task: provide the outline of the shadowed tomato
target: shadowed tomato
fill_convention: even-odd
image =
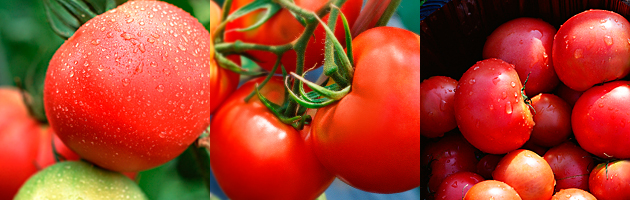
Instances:
[[[403,29],[391,27],[377,27],[364,32],[353,40],[353,54],[355,70],[351,91],[339,101],[329,106],[319,109],[312,122],[312,138],[315,153],[324,166],[341,180],[356,188],[369,192],[386,193],[401,192],[420,186],[420,96],[420,58],[420,37],[412,32]]]
[[[596,166],[591,173],[589,179],[589,187],[592,194],[598,199],[603,200],[630,199],[630,178],[630,161],[626,160],[615,161],[602,163]]]
[[[572,112],[571,121],[575,137],[583,149],[593,154],[602,158],[620,158],[618,159],[630,158],[630,104],[628,104],[630,97],[630,81],[614,81],[600,86],[596,86],[588,90],[579,98],[574,107]]]
[[[429,155],[428,158],[423,159],[430,165],[430,178],[428,184],[429,191],[434,192],[438,191],[438,188],[444,179],[450,175],[461,171],[476,172],[477,161],[475,153],[476,149],[471,145],[460,135],[449,135],[443,137],[436,143],[430,146],[426,151]]]
[[[210,148],[211,166],[213,172],[219,185],[229,198],[234,199],[315,199],[332,183],[334,176],[321,165],[311,150],[310,135],[307,131],[298,131],[291,126],[283,123],[261,103],[256,95],[246,103],[244,99],[254,89],[254,85],[263,81],[264,77],[249,81],[233,93],[217,111],[212,120],[210,138],[212,143]],[[259,92],[272,102],[279,103],[284,99],[284,87],[282,79],[274,76]]]
[[[557,96],[561,98],[571,106],[571,108],[573,107],[581,95],[582,95],[583,91],[576,91],[568,87],[562,83],[560,83],[557,87],[555,93]]]
[[[487,200],[491,199],[512,200],[521,200],[518,194],[512,187],[505,183],[500,181],[494,180],[487,180],[478,183],[471,187],[468,191],[463,199],[466,200]]]
[[[295,40],[301,35],[304,30],[304,26],[286,9],[282,9],[264,24],[252,30],[241,32],[236,30],[249,27],[257,22],[266,11],[262,10],[255,11],[235,20],[231,22],[227,23],[225,30],[225,42],[233,42],[239,40],[243,42],[270,45],[281,45],[289,43]],[[325,33],[321,25],[318,25],[306,48],[304,70],[323,65]],[[277,58],[275,54],[269,52],[259,51],[247,51],[246,53],[254,57],[258,64],[263,68],[267,70],[272,70]],[[341,8],[348,21],[350,27],[352,27],[361,9],[362,0],[347,0]],[[316,11],[323,7],[329,0],[295,0],[294,3],[301,8],[310,11]],[[282,64],[288,72],[296,70],[296,55],[295,51],[291,50],[284,53],[282,57]],[[338,18],[335,30],[335,34],[340,43],[345,46],[345,35],[340,17]],[[254,1],[252,0],[234,0],[232,3],[230,13]],[[328,15],[321,20],[327,23]],[[275,72],[281,73],[281,68]]]
[[[435,76],[423,81],[420,86],[421,104],[421,134],[426,137],[441,137],[444,133],[453,129],[457,126],[453,109],[455,89],[457,85],[457,81],[451,78],[443,76]]]
[[[503,154],[521,147],[529,139],[534,123],[531,112],[525,103],[521,91],[522,86],[514,67],[510,64],[498,59],[491,58],[478,62],[466,71],[458,83],[456,90],[454,111],[459,129],[469,142],[474,146],[484,152],[494,154]]]
[[[630,72],[630,44],[628,41],[630,38],[630,23],[622,16],[614,12],[602,10],[588,10],[574,16],[569,19],[561,26],[556,34],[552,50],[554,67],[559,78],[565,85],[574,90],[579,91],[584,91],[596,84],[606,82],[624,77]]]
[[[507,22],[495,29],[487,39],[483,49],[483,58],[497,58],[514,65],[522,84],[529,76],[525,91],[529,95],[536,95],[542,92],[549,92],[553,90],[559,82],[558,76],[556,74],[551,56],[554,36],[557,30],[548,23],[538,19],[522,17]]]
[[[481,175],[483,178],[488,179],[492,179],[492,173],[495,169],[499,162],[503,157],[503,155],[499,155],[489,154],[480,159],[477,165],[477,174]]]
[[[459,172],[449,176],[443,180],[439,187],[435,196],[436,199],[447,200],[459,200],[463,199],[467,191],[474,185],[485,180],[481,176],[472,172]]]
[[[562,189],[573,188],[578,188],[584,190],[589,190],[588,182],[591,171],[595,166],[593,158],[590,154],[571,142],[566,142],[550,149],[543,157],[550,166],[554,174],[554,177],[556,181],[555,191],[557,192]]]
[[[534,113],[533,119],[536,124],[533,129],[531,134],[530,141],[540,146],[549,147],[555,146],[567,140],[572,132],[571,127],[571,107],[562,99],[552,94],[542,94],[542,93],[531,98],[531,104],[534,109],[532,112]]]
[[[210,24],[211,39],[210,44],[210,102],[210,112],[213,113],[219,106],[236,88],[238,84],[239,80],[239,75],[227,69],[222,68],[215,62],[214,57],[213,36],[213,32],[216,27],[221,21],[221,10],[215,2],[211,1],[210,12],[211,21]],[[230,59],[238,64],[240,63],[240,56],[230,56]]]
[[[497,166],[493,174],[493,179],[504,182],[513,187],[523,200],[537,200],[550,199],[553,194],[555,182],[553,171],[544,159],[532,151],[519,149],[511,152],[504,156]]]
[[[53,151],[53,142],[54,144],[55,152],[59,153],[62,158],[66,160],[78,160],[81,158],[77,154],[68,148],[59,137],[55,134],[53,129],[49,127],[44,131],[42,133],[37,159],[37,166],[41,169],[45,168],[48,166],[55,164],[56,160]]]

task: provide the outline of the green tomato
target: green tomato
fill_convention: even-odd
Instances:
[[[33,176],[20,188],[15,200],[32,199],[48,199],[50,200],[61,199],[148,199],[138,186],[137,184],[122,174],[117,172],[108,171],[91,164],[80,161],[70,161],[66,162],[61,162],[46,168]]]

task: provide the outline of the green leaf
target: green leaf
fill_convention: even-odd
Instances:
[[[245,28],[240,29],[236,29],[236,31],[243,32],[255,29],[259,27],[266,22],[278,12],[281,8],[280,4],[275,3],[271,0],[258,0],[244,6],[240,8],[228,16],[227,21],[232,21],[259,9],[265,9],[266,11],[264,15],[260,16],[260,18],[257,22],[250,26]]]

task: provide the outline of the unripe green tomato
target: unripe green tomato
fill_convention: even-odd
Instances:
[[[46,199],[51,200],[100,199],[148,199],[137,184],[122,174],[117,172],[108,171],[91,164],[81,161],[69,161],[65,162],[61,162],[46,168],[33,176],[21,187],[14,200]]]

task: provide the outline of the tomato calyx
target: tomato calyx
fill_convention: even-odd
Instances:
[[[106,0],[101,4],[94,2],[96,1],[76,0],[44,0],[44,4],[48,21],[49,21],[50,25],[54,32],[65,40],[71,37],[73,34],[80,26],[96,16],[116,7],[116,0]]]
[[[522,86],[521,91],[522,98],[523,98],[525,103],[532,111],[534,115],[536,115],[536,111],[532,105],[532,103],[531,98],[528,97],[525,92],[526,85],[529,79],[531,72],[530,72],[527,77],[523,84],[523,88]]]

